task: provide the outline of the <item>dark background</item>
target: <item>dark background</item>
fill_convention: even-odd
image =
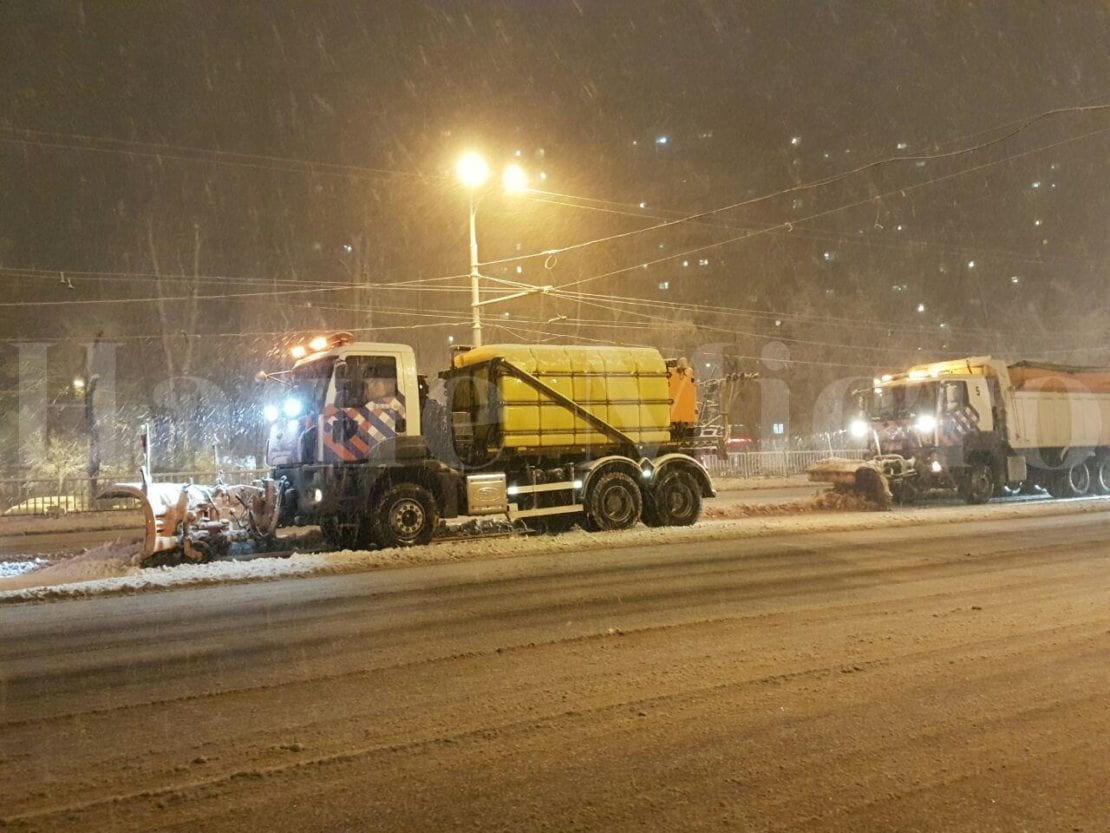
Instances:
[[[1109,110],[1069,111],[1020,124],[1053,109],[1110,104],[1110,13],[1104,3],[607,2],[520,2],[232,3],[4,3],[0,8],[0,263],[5,449],[14,437],[17,342],[50,341],[49,396],[59,408],[94,336],[117,343],[122,428],[153,414],[185,420],[175,377],[199,376],[227,394],[215,411],[193,401],[190,420],[244,450],[255,447],[261,396],[252,372],[305,333],[347,328],[366,340],[412,342],[429,374],[446,365],[448,342],[469,339],[466,280],[467,265],[467,203],[452,168],[463,149],[480,148],[495,169],[515,158],[551,196],[486,196],[478,213],[482,261],[562,247],[765,196],[750,204],[686,223],[560,254],[487,266],[486,274],[567,288],[487,310],[486,342],[541,339],[650,345],[693,357],[706,374],[757,369],[790,385],[793,433],[808,433],[812,402],[828,382],[930,359],[982,353],[1088,364],[1110,363],[1106,322]],[[894,156],[928,156],[982,146],[946,157],[892,162],[819,187],[788,190]],[[758,435],[759,391],[751,392],[738,419]],[[79,417],[57,412],[55,437],[80,431]],[[775,341],[787,361],[770,368],[758,360]]]

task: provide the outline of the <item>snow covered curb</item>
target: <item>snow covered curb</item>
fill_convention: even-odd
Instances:
[[[0,537],[114,530],[132,530],[141,529],[144,524],[143,513],[138,510],[111,510],[109,511],[77,512],[58,517],[48,517],[31,515],[0,517]]]
[[[715,488],[719,492],[769,490],[812,486],[815,489],[823,488],[823,484],[812,482],[807,474],[787,476],[735,477],[712,477]]]
[[[749,539],[766,536],[999,520],[1110,511],[1110,499],[1081,499],[1030,504],[997,504],[973,507],[934,507],[913,511],[834,513],[825,512],[702,522],[694,527],[658,529],[640,528],[624,532],[592,534],[577,531],[554,537],[477,539],[446,542],[415,549],[328,553],[297,553],[287,558],[270,558],[162,568],[141,569],[134,564],[134,549],[118,543],[98,547],[59,565],[0,581],[0,604],[82,597],[106,594],[142,592],[236,582],[249,582],[318,575],[331,575],[397,567],[480,559],[511,558],[526,555],[572,553],[600,549],[710,541]],[[28,586],[32,581],[51,581],[47,586]]]

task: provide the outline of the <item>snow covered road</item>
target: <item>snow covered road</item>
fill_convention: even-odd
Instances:
[[[266,583],[1,607],[0,818],[7,829],[129,831],[541,830],[632,830],[927,831],[1103,829],[1110,724],[1107,637],[1110,627],[1109,513],[1091,512],[897,527],[880,518],[878,528],[820,532],[798,529],[744,539],[707,535],[677,543],[642,535],[637,546],[573,549]]]

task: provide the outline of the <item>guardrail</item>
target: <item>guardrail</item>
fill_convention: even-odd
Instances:
[[[20,478],[0,479],[0,511],[5,516],[21,516],[36,515],[59,516],[77,512],[104,511],[135,508],[136,502],[132,499],[101,500],[90,494],[90,485],[87,477],[66,478]],[[215,483],[218,475],[214,472],[194,472],[159,472],[154,474],[154,479],[163,482],[191,482],[205,484]],[[229,470],[221,473],[225,483],[239,483],[265,476],[269,470]],[[139,482],[142,476],[137,474],[115,478],[99,478],[99,484],[102,489],[113,482]]]
[[[800,450],[737,452],[729,453],[726,460],[715,456],[706,456],[701,460],[713,477],[735,477],[742,478],[776,476],[787,476],[804,474],[814,463],[833,457],[848,459],[864,459],[869,452],[859,449],[836,449],[832,450]]]

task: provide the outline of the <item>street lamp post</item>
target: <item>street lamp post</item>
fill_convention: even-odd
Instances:
[[[460,179],[468,191],[469,209],[470,278],[472,347],[482,346],[482,336],[480,310],[483,305],[480,293],[480,277],[476,225],[476,216],[478,204],[489,190],[478,192],[486,182],[489,175],[489,166],[478,153],[470,152],[463,155],[459,160],[457,170]],[[503,186],[507,192],[518,192],[527,188],[527,178],[523,170],[517,165],[511,165],[504,171]]]
[[[473,191],[469,191],[469,200],[470,280],[471,300],[471,339],[473,347],[480,347],[482,343],[480,312],[480,278],[476,229],[476,217],[477,203]]]

